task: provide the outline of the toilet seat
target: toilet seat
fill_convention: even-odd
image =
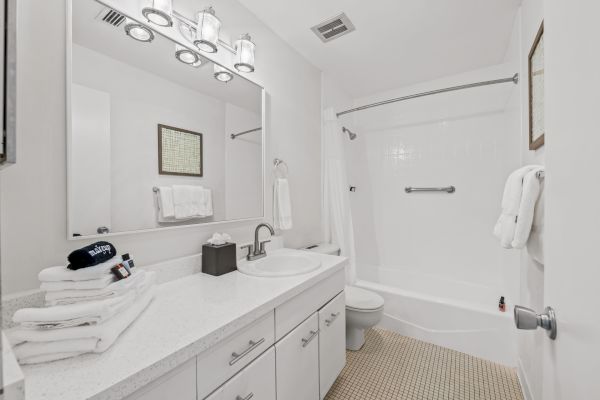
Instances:
[[[379,294],[360,288],[352,286],[346,286],[345,290],[346,300],[346,309],[349,310],[361,312],[370,312],[377,311],[383,308],[384,304],[384,299]]]

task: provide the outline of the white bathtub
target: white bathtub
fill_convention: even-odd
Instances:
[[[393,268],[379,267],[359,267],[360,278],[356,286],[377,292],[385,299],[384,316],[379,326],[407,336],[453,349],[512,367],[516,366],[515,330],[512,315],[512,307],[508,306],[506,312],[499,312],[498,307],[499,294],[495,290],[482,286]]]

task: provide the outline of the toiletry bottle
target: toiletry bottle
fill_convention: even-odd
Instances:
[[[504,296],[501,296],[499,303],[499,309],[501,312],[505,312],[506,310],[506,308]]]

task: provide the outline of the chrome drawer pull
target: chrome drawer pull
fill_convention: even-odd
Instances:
[[[306,347],[318,334],[319,330],[318,329],[315,331],[310,330],[310,336],[307,338],[302,338],[302,347]]]
[[[330,319],[326,319],[325,322],[327,326],[329,326],[337,319],[340,314],[340,312],[336,312],[338,313],[332,313]]]
[[[229,362],[230,367],[236,363],[245,356],[253,350],[262,344],[265,340],[266,339],[262,338],[256,342],[252,340],[249,341],[249,347],[241,353],[234,352],[230,355],[234,358]]]
[[[239,396],[239,394],[236,398],[236,400],[251,400],[249,399],[253,398],[254,394],[252,392],[250,393],[245,397]]]

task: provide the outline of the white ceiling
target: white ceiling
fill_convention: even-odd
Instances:
[[[395,88],[496,64],[502,62],[509,40],[515,15],[522,0],[377,0],[373,1],[355,0],[304,0],[300,1],[270,0],[239,0],[273,30],[311,62],[325,72],[353,97],[359,97]],[[327,43],[322,43],[309,28],[315,25],[344,11],[356,27],[356,31]]]

